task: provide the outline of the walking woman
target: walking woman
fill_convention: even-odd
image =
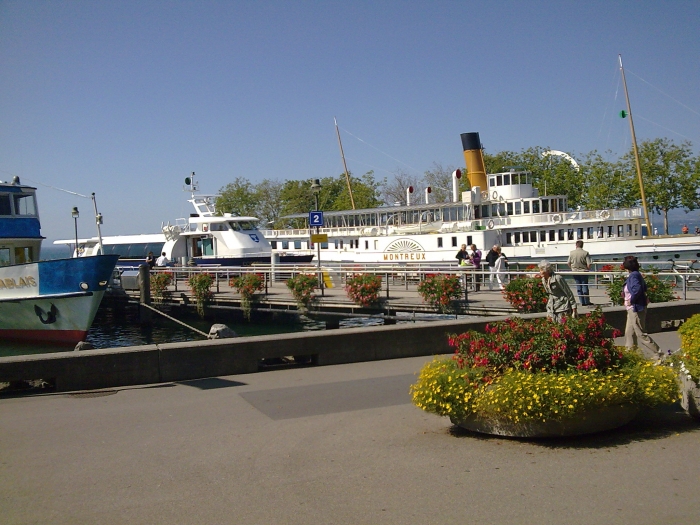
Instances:
[[[557,322],[563,322],[564,317],[576,316],[577,307],[575,298],[564,278],[554,272],[553,265],[544,259],[538,265],[543,286],[548,294],[548,301],[546,307],[548,317]]]
[[[639,262],[635,256],[626,256],[623,262],[623,267],[629,274],[623,288],[624,304],[627,310],[627,319],[625,331],[625,346],[629,349],[636,347],[646,351],[647,357],[663,357],[659,347],[656,342],[651,339],[645,330],[645,324],[648,300],[646,293],[647,289],[646,283],[639,270]]]

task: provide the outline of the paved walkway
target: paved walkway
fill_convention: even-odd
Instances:
[[[624,428],[598,435],[560,440],[528,441],[488,437],[455,430],[447,419],[425,413],[411,405],[408,389],[426,358],[405,359],[287,370],[113,390],[101,393],[58,394],[0,399],[0,521],[5,524],[103,525],[144,524],[473,524],[615,524],[656,525],[700,523],[698,484],[700,480],[700,425],[675,407],[648,411]],[[674,332],[654,335],[665,348],[679,345]]]

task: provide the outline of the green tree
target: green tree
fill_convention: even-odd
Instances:
[[[228,184],[219,190],[219,195],[216,200],[215,205],[218,213],[229,213],[240,216],[255,216],[257,211],[258,199],[255,188],[248,180],[238,176],[234,181]]]
[[[281,216],[283,205],[281,198],[283,183],[277,180],[265,179],[255,186],[255,198],[257,202],[256,209],[256,216],[260,218],[266,225],[271,224],[276,224]]]
[[[694,165],[696,161],[692,156],[691,144],[687,142],[677,145],[672,141],[664,138],[659,138],[643,142],[638,147],[640,167],[642,173],[648,208],[662,215],[664,220],[664,233],[668,235],[668,211],[689,205],[697,201],[697,188],[694,184]],[[636,173],[636,168],[633,152],[630,152],[623,157],[624,164],[628,172]]]
[[[581,195],[580,204],[587,209],[625,208],[638,205],[639,193],[635,175],[628,171],[619,161],[613,162],[606,160],[596,151],[592,151],[582,157],[579,163],[582,184],[585,190]],[[609,157],[611,152],[607,152]]]

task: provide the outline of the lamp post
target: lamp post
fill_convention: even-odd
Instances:
[[[317,241],[317,277],[321,291],[321,294],[324,295],[324,289],[321,268],[321,261],[320,257],[321,243]],[[311,186],[311,190],[314,196],[315,204],[315,211],[319,211],[319,195],[322,187],[319,179],[315,179]],[[319,233],[319,226],[316,226],[316,235],[320,234]]]
[[[77,207],[73,207],[71,213],[73,220],[74,218],[75,234],[75,257],[78,257],[78,239],[77,220],[79,217],[79,211]]]

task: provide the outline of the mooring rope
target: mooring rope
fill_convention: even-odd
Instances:
[[[208,338],[208,334],[201,331],[177,319],[172,317],[157,309],[145,303],[138,303],[142,306],[144,306],[151,310],[156,312],[165,317],[190,329],[207,338]]]

